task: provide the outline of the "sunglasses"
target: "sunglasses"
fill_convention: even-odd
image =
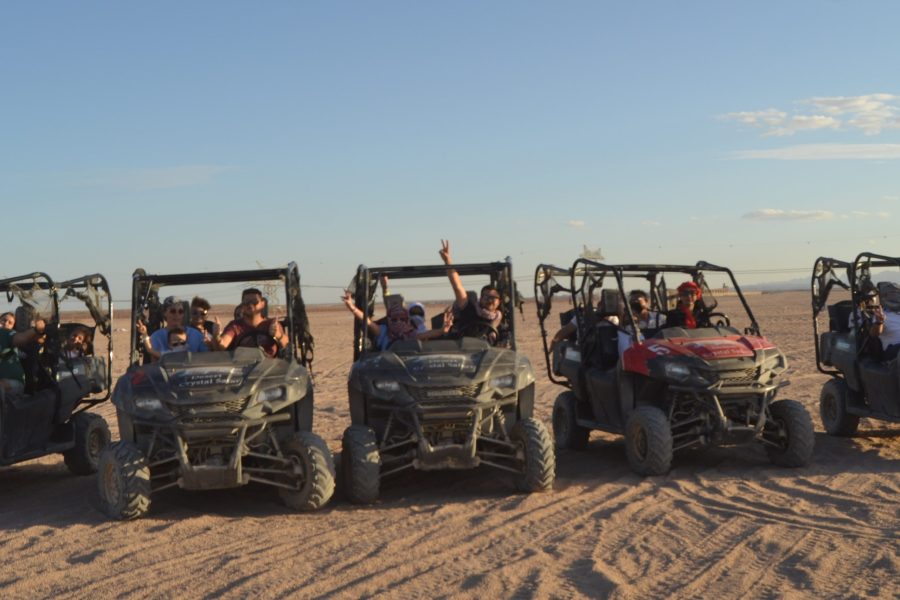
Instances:
[[[258,305],[261,301],[262,300],[244,300],[243,302],[242,300],[242,305],[247,306],[254,306]]]
[[[193,316],[206,316],[208,311],[200,309],[194,309],[191,311]]]
[[[170,343],[170,347],[173,347],[171,348],[177,347],[186,346],[187,342],[182,340],[177,340]]]
[[[169,312],[179,314],[184,314],[184,309],[179,307],[172,307],[166,310]]]
[[[482,297],[487,300],[495,300],[499,301],[502,299],[497,295],[486,295]]]

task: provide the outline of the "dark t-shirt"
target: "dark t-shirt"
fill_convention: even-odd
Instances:
[[[478,305],[479,299],[475,292],[469,291],[467,295],[468,300],[466,306],[455,316],[453,329],[458,332],[464,331],[474,323],[484,323],[492,325],[495,329],[498,328],[502,320],[502,314],[492,321],[485,318],[479,315],[476,306]],[[493,344],[497,340],[488,340]]]
[[[256,328],[242,320],[238,321],[231,321],[224,329],[223,335],[233,334],[232,341],[227,349],[232,350],[237,346],[237,341],[241,339],[240,346],[245,347],[261,347],[267,355],[271,357],[276,357],[279,347],[278,345],[269,334],[270,325],[276,320],[273,318],[263,320]]]
[[[695,323],[694,327],[688,327],[687,322],[687,316],[683,310],[679,307],[667,312],[664,327],[679,327],[688,328],[705,327],[710,326],[703,317],[703,313],[696,304],[692,312],[694,317]]]

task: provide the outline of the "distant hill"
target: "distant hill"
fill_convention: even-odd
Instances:
[[[756,284],[741,285],[742,290],[751,291],[807,291],[810,289],[811,277],[811,271],[809,276],[805,277],[776,282],[767,282]],[[877,273],[873,278],[876,282],[881,281],[890,281],[896,283],[900,283],[900,272],[891,271],[889,272]]]

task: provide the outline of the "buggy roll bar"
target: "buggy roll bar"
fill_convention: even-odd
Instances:
[[[61,290],[65,289],[67,296],[69,290],[87,289],[92,286],[105,292],[106,304],[106,314],[100,313],[101,307],[94,307],[79,297],[84,303],[99,328],[101,333],[107,337],[107,356],[106,393],[104,397],[100,399],[93,398],[84,403],[86,405],[83,410],[108,399],[112,392],[113,340],[112,330],[113,316],[113,307],[111,291],[106,279],[102,274],[94,273],[57,283],[57,288]]]
[[[275,268],[176,274],[149,274],[139,268],[134,271],[132,278],[132,297],[130,353],[130,364],[137,364],[140,360],[140,352],[137,346],[138,335],[135,326],[136,321],[143,313],[144,308],[149,306],[150,299],[161,287],[179,285],[198,285],[222,283],[251,283],[263,281],[283,281],[285,288],[285,299],[288,327],[291,334],[290,354],[310,370],[313,356],[313,341],[308,328],[308,321],[300,290],[300,281],[299,270],[296,263],[291,260],[285,267]],[[299,317],[300,323],[295,323],[295,316]]]
[[[571,270],[550,264],[540,264],[535,268],[534,287],[534,296],[536,303],[537,316],[540,329],[546,367],[549,380],[553,383],[568,387],[572,384],[566,379],[558,379],[554,374],[552,368],[552,362],[550,358],[550,349],[547,339],[547,331],[545,325],[545,321],[550,312],[552,295],[561,292],[566,292],[573,297],[572,289],[565,287],[557,282],[552,288],[544,290],[542,286],[551,279],[556,280],[556,274],[571,281]],[[545,303],[540,302],[542,297]]]
[[[825,368],[821,362],[820,333],[818,318],[822,310],[826,308],[829,296],[835,284],[851,293],[851,302],[854,308],[851,313],[855,329],[861,326],[859,311],[855,308],[861,300],[860,295],[859,282],[864,279],[871,279],[871,268],[900,267],[900,257],[893,257],[865,251],[857,255],[852,263],[829,257],[818,257],[814,264],[811,282],[811,296],[813,316],[813,328],[815,355],[817,369],[822,373],[833,376],[842,376],[841,371]],[[839,270],[843,270],[847,279],[846,284],[834,273]],[[861,338],[857,336],[858,346]]]
[[[507,257],[502,261],[479,263],[472,263],[408,266],[367,267],[363,264],[359,265],[353,281],[356,287],[354,297],[355,305],[362,310],[364,317],[361,321],[354,320],[354,363],[362,352],[374,301],[375,288],[380,277],[387,276],[392,280],[403,279],[415,279],[437,277],[446,277],[448,269],[453,269],[461,276],[489,276],[491,284],[498,287],[502,293],[501,306],[503,313],[503,322],[508,326],[510,347],[515,351],[515,321],[514,317],[515,299],[511,258]]]

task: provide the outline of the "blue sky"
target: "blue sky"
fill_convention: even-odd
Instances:
[[[298,262],[309,302],[333,301],[358,265],[435,264],[441,238],[450,238],[457,262],[513,257],[518,280],[529,281],[537,262],[570,265],[584,246],[600,247],[609,263],[710,261],[731,266],[745,282],[805,277],[819,254],[850,258],[865,248],[900,256],[900,35],[900,4],[893,2],[407,2],[308,2],[4,3],[0,9],[0,189],[6,250],[0,276],[43,270],[60,279],[98,270],[108,276],[117,299],[128,300],[130,274],[138,265],[152,272],[239,269]]]

